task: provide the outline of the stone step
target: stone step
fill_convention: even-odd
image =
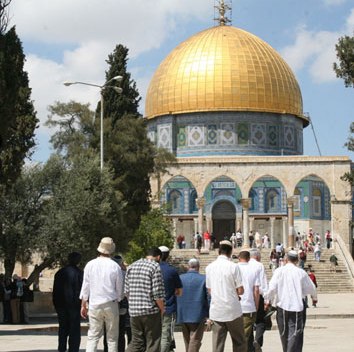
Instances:
[[[314,272],[315,273],[318,285],[318,292],[325,293],[348,292],[354,292],[353,282],[341,256],[337,252],[336,255],[339,260],[336,273],[330,272],[330,264],[329,259],[332,254],[335,253],[334,249],[323,249],[320,262],[317,262],[314,258],[313,253],[308,253],[305,268],[311,267]],[[203,249],[199,255],[195,249],[179,250],[174,249],[171,253],[173,263],[182,271],[187,270],[188,260],[193,257],[198,258],[201,266],[200,271],[204,274],[206,266],[217,258],[218,254],[217,250],[205,251]],[[265,267],[268,280],[272,277],[272,271],[269,267],[269,263],[270,249],[261,249],[262,262]],[[233,253],[237,256],[240,251],[240,248],[236,248]]]

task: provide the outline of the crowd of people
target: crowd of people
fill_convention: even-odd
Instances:
[[[241,248],[236,258],[234,248],[242,247],[242,233],[238,231],[218,243],[218,258],[206,267],[206,276],[199,273],[200,263],[196,257],[189,259],[187,272],[180,275],[168,262],[170,249],[164,245],[149,250],[145,257],[127,266],[120,255],[114,255],[116,249],[112,238],[103,237],[97,249],[97,257],[88,262],[83,271],[78,267],[82,256],[76,252],[68,254],[68,264],[55,273],[53,291],[53,303],[57,313],[59,325],[58,338],[58,351],[79,351],[81,340],[81,318],[89,320],[86,351],[96,351],[99,341],[103,335],[105,352],[142,351],[171,352],[175,349],[174,328],[176,323],[181,325],[186,352],[197,352],[201,348],[204,331],[212,329],[212,352],[224,352],[226,335],[230,334],[234,351],[262,352],[264,332],[271,328],[271,314],[276,311],[282,347],[285,352],[302,352],[304,326],[306,321],[307,295],[312,296],[312,304],[315,308],[317,303],[316,289],[317,285],[315,273],[310,265],[305,271],[306,256],[312,251],[316,260],[320,261],[320,240],[310,229],[308,235],[300,241],[296,238],[297,246],[286,251],[282,243],[277,243],[270,255],[269,264],[273,274],[268,286],[265,269],[261,261],[262,248],[268,248],[269,238],[267,233],[263,237],[257,232],[249,236],[249,246]],[[0,275],[0,299],[3,308],[0,312],[0,320],[6,323],[28,323],[28,302],[33,300],[33,292],[29,289],[26,280],[14,275],[11,280],[5,280],[4,275]],[[211,249],[215,245],[213,235],[207,231],[202,235],[196,234],[194,241],[197,249],[206,248]],[[334,254],[330,257],[331,271],[336,271],[338,260]],[[331,238],[329,230],[325,235],[327,248],[331,246]],[[184,237],[179,239],[183,247]]]
[[[68,265],[58,271],[55,276],[53,292],[53,300],[58,316],[59,324],[58,351],[79,351],[80,341],[80,317],[89,320],[86,351],[96,351],[99,340],[104,336],[106,352],[134,352],[141,351],[171,352],[176,347],[174,339],[174,327],[176,323],[181,326],[186,352],[198,352],[202,344],[204,331],[212,330],[212,352],[224,352],[226,336],[230,334],[234,351],[247,352],[262,352],[263,340],[265,331],[271,328],[271,314],[277,310],[277,319],[283,351],[289,352],[294,351],[301,352],[303,343],[303,331],[306,319],[306,296],[311,295],[314,306],[317,302],[315,279],[298,266],[299,258],[297,250],[291,250],[283,255],[284,265],[275,270],[272,278],[268,284],[264,266],[261,262],[261,251],[257,248],[241,249],[236,259],[233,255],[234,243],[228,239],[220,241],[217,259],[207,266],[205,275],[199,273],[200,263],[196,257],[189,259],[187,272],[180,274],[168,262],[170,249],[164,245],[151,249],[146,253],[146,257],[126,266],[121,256],[114,256],[115,244],[111,238],[104,237],[97,248],[98,256],[87,263],[83,272],[78,267],[81,257],[79,253],[71,253],[68,258]],[[277,249],[283,254],[284,248]]]
[[[22,278],[15,274],[10,278],[5,278],[5,274],[0,274],[0,323],[13,324],[29,324],[29,303],[33,301],[33,292],[27,284],[27,278]]]

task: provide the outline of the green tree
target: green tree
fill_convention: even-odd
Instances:
[[[131,78],[131,74],[127,70],[128,57],[129,49],[122,45],[117,45],[106,61],[109,66],[108,70],[106,72],[106,82],[116,76],[122,76],[122,80],[119,85],[123,90],[122,94],[117,94],[117,92],[112,89],[105,89],[103,93],[105,105],[104,110],[105,116],[109,117],[112,124],[113,125],[121,118],[126,115],[130,115],[136,118],[142,117],[141,116],[138,111],[139,105],[141,98],[136,86],[136,82]],[[100,110],[100,103],[98,106],[98,113]]]
[[[147,214],[142,216],[140,225],[135,234],[133,240],[129,244],[129,250],[126,255],[126,260],[130,263],[145,256],[147,250],[153,247],[157,247],[163,245],[167,246],[169,248],[173,248],[174,242],[172,235],[172,230],[170,221],[163,215],[162,209],[158,208],[150,210]]]
[[[5,33],[0,33],[0,123],[1,127],[0,142],[0,183],[3,188],[14,182],[15,179],[19,176],[26,157],[30,156],[31,150],[35,144],[34,133],[38,122],[31,98],[31,91],[27,73],[23,70],[25,58],[23,52],[22,45],[16,33],[15,26]]]
[[[338,77],[343,79],[346,87],[354,87],[354,37],[344,36],[339,38],[338,42],[335,47],[336,53],[340,64],[334,63],[333,68],[337,76]],[[349,151],[354,151],[354,140],[353,136],[354,130],[354,123],[351,123],[350,128],[350,135],[347,140],[345,144]],[[349,182],[354,186],[354,172],[349,172],[342,175],[341,179]]]
[[[51,128],[55,128],[56,132],[51,137],[50,142],[57,153],[59,153],[66,158],[72,158],[83,153],[93,152],[93,141],[98,138],[97,133],[97,127],[94,118],[94,112],[89,108],[89,104],[81,104],[75,101],[71,101],[67,103],[56,102],[48,107],[49,115],[45,125]]]
[[[131,236],[139,225],[141,216],[147,212],[150,208],[150,185],[149,178],[154,169],[154,158],[155,152],[154,147],[148,138],[145,123],[138,111],[139,103],[141,99],[135,83],[127,69],[128,53],[128,49],[121,45],[117,45],[112,54],[109,55],[107,62],[109,67],[106,73],[106,81],[107,81],[118,75],[123,77],[121,84],[123,90],[122,94],[118,94],[112,89],[106,88],[103,93],[105,105],[104,110],[105,122],[105,163],[108,163],[113,169],[114,180],[116,189],[122,193],[127,203],[127,214],[126,218],[128,230],[127,236]],[[97,110],[97,115],[100,110],[100,103]]]
[[[0,199],[0,219],[2,226],[2,230],[0,233],[0,250],[4,260],[5,274],[8,278],[12,276],[16,260],[24,264],[31,262],[31,250],[36,247],[36,243],[43,221],[43,209],[45,205],[45,197],[47,190],[48,177],[51,178],[56,176],[55,174],[50,177],[50,170],[42,165],[38,164],[31,167],[25,168],[21,175]]]
[[[126,248],[128,239],[124,235],[124,204],[120,197],[113,187],[112,176],[108,169],[100,170],[98,157],[94,158],[88,154],[81,154],[69,160],[57,154],[51,157],[44,165],[36,165],[25,170],[22,175],[8,193],[1,199],[0,210],[3,226],[3,230],[0,236],[0,248],[5,260],[6,275],[11,276],[16,260],[24,264],[31,262],[33,252],[39,257],[40,261],[35,267],[29,278],[30,283],[34,281],[42,270],[53,267],[65,261],[68,253],[74,250],[80,251],[85,261],[93,257],[101,237],[106,236],[113,237],[117,245],[122,251]]]
[[[338,42],[335,47],[337,57],[339,61],[339,64],[335,63],[333,64],[333,68],[337,76],[338,77],[343,79],[346,87],[354,87],[354,37],[346,36],[342,36],[344,37],[339,38]]]

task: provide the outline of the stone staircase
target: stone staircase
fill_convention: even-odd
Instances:
[[[305,269],[311,266],[317,279],[318,288],[317,289],[318,293],[337,293],[354,292],[353,280],[348,271],[340,254],[333,249],[322,249],[321,260],[320,262],[315,261],[313,253],[308,253],[305,265]],[[198,254],[195,249],[174,249],[171,253],[171,264],[175,266],[180,272],[185,272],[188,267],[188,260],[194,257],[198,258],[201,266],[200,271],[201,273],[205,273],[205,267],[211,262],[216,259],[218,252],[217,250],[212,250],[208,252],[202,250],[201,254]],[[261,249],[262,261],[266,269],[268,280],[272,277],[272,272],[269,266],[270,249]],[[338,259],[337,273],[330,272],[330,265],[329,258],[334,252]],[[233,254],[237,255],[239,253],[240,249],[235,249]],[[233,260],[237,263],[237,258]]]

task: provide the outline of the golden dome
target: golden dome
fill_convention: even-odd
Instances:
[[[257,37],[243,30],[230,26],[217,26],[198,33],[177,46],[165,59],[157,69],[150,83],[146,97],[145,116],[150,119],[161,115],[213,111],[247,111],[280,113],[295,115],[303,119],[304,125],[308,124],[307,118],[303,116],[301,91],[294,75],[288,65],[272,47]]]

